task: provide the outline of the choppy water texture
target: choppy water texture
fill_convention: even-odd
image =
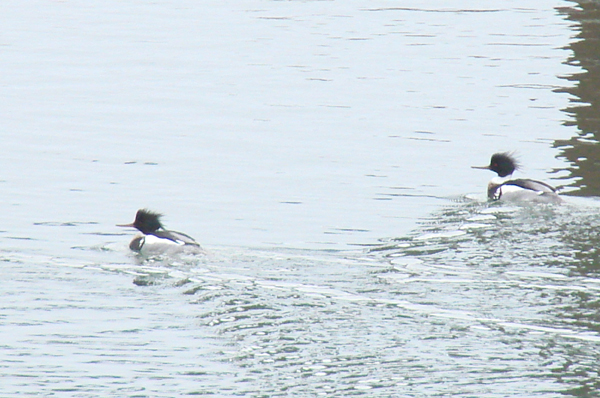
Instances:
[[[598,396],[600,351],[598,232],[600,203],[593,197],[567,197],[565,205],[518,205],[485,202],[487,175],[468,166],[485,164],[493,151],[517,149],[529,176],[568,186],[574,196],[594,173],[576,174],[577,162],[587,166],[594,160],[595,134],[584,130],[581,115],[562,112],[574,98],[564,78],[578,72],[567,47],[578,28],[573,21],[574,3],[545,4],[508,2],[487,8],[476,2],[459,2],[451,8],[423,8],[421,3],[264,1],[235,5],[224,2],[203,4],[159,2],[37,2],[37,8],[9,2],[0,18],[2,25],[3,152],[0,184],[6,217],[0,231],[0,388],[2,396],[115,397],[232,396],[265,397],[415,397]],[[207,249],[207,255],[135,256],[126,247],[133,233],[116,229],[115,224],[130,222],[140,206],[164,212],[166,226],[189,233]]]
[[[158,396],[197,394],[223,396],[446,396],[552,396],[560,392],[592,397],[598,388],[597,364],[600,359],[597,308],[599,288],[597,257],[597,206],[573,204],[563,206],[511,207],[464,200],[436,212],[411,234],[374,245],[364,252],[323,252],[311,250],[219,249],[200,259],[149,258],[142,262],[107,263],[100,259],[115,256],[110,248],[98,253],[98,263],[74,264],[54,258],[3,252],[3,366],[5,394],[44,394]]]

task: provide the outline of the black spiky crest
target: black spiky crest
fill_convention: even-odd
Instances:
[[[137,211],[134,223],[133,224],[139,231],[145,234],[149,234],[155,232],[163,227],[160,220],[163,215],[160,213],[156,212],[146,209],[141,209]]]
[[[500,177],[505,177],[512,174],[521,167],[519,163],[515,158],[513,153],[507,152],[502,153],[497,153],[493,154],[491,158],[490,165],[488,166],[489,170],[496,172]]]

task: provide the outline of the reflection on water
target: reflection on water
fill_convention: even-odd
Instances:
[[[432,297],[441,296],[437,305],[467,313],[471,319],[505,335],[502,339],[515,351],[519,345],[525,350],[538,350],[534,359],[547,371],[538,374],[541,379],[555,380],[566,385],[562,391],[578,396],[589,396],[598,390],[599,382],[594,368],[600,359],[600,319],[597,312],[600,287],[600,267],[597,248],[600,244],[598,202],[573,202],[563,206],[538,206],[511,208],[498,203],[483,205],[479,203],[467,203],[445,209],[434,215],[412,236],[389,241],[382,247],[373,249],[375,253],[388,261],[391,267],[379,276],[393,285],[402,286],[397,294],[427,297],[428,302],[436,302]]]
[[[598,50],[600,43],[600,33],[598,21],[600,14],[600,3],[591,1],[574,1],[578,6],[560,8],[560,12],[569,20],[573,22],[572,29],[577,32],[576,39],[572,41],[568,47],[573,53],[566,63],[579,68],[577,72],[564,77],[572,85],[556,91],[566,92],[574,96],[572,103],[565,111],[570,117],[566,124],[578,126],[579,134],[567,140],[556,140],[554,146],[560,149],[561,155],[570,161],[573,166],[568,169],[570,174],[568,178],[576,177],[570,186],[578,189],[574,194],[582,196],[600,196],[600,178],[598,178],[600,167],[600,116],[600,54]]]

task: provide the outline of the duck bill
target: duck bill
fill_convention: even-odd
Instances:
[[[490,166],[489,165],[487,166],[471,166],[471,168],[475,169],[479,169],[490,170]]]
[[[122,227],[128,227],[135,228],[134,224],[132,223],[130,224],[118,224],[115,226]]]

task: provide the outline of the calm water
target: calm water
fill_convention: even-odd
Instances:
[[[420,2],[358,1],[269,1],[196,3],[192,2],[38,2],[34,6],[9,1],[1,12],[0,71],[3,152],[0,177],[4,216],[1,228],[0,384],[3,396],[143,397],[204,396],[319,396],[414,397],[597,396],[600,328],[597,310],[600,293],[598,147],[595,87],[599,87],[596,6],[564,1],[550,3],[505,1],[498,8],[464,0],[442,8],[424,8]],[[519,207],[485,201],[485,185],[492,174],[469,168],[487,163],[492,152],[517,149],[526,174],[565,187],[566,205]],[[210,252],[205,256],[137,258],[126,247],[134,232],[119,230],[114,224],[130,222],[141,206],[165,212],[165,226],[191,234]]]

